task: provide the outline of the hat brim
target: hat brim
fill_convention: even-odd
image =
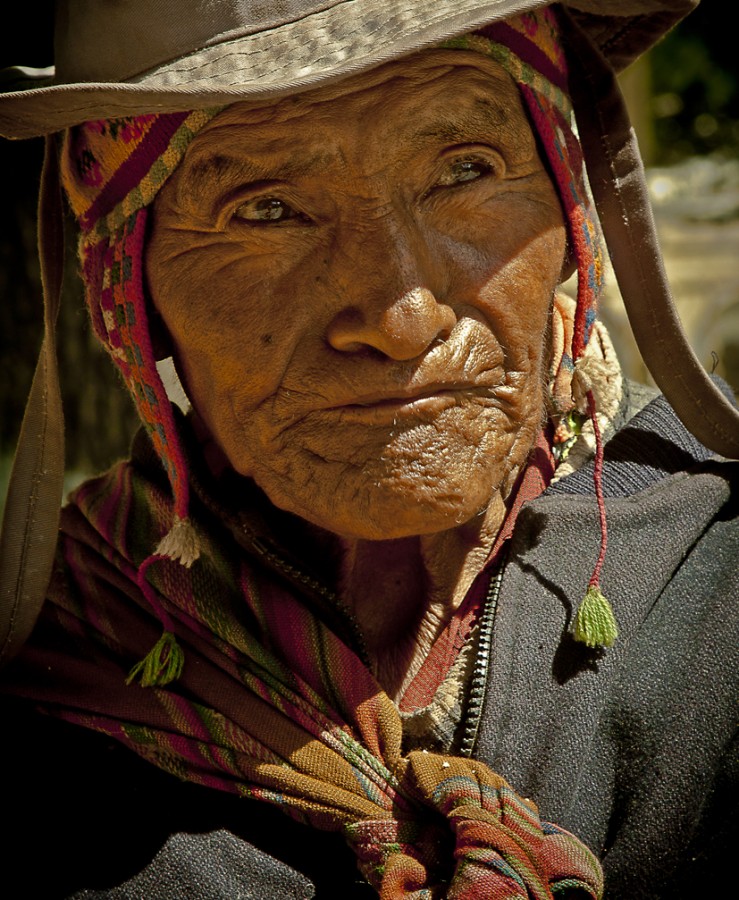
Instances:
[[[52,133],[84,121],[154,112],[169,112],[223,105],[246,99],[269,99],[304,91],[363,71],[481,26],[548,4],[550,0],[418,0],[412,2],[349,0],[267,30],[215,42],[165,62],[133,78],[118,82],[47,83],[35,87],[27,69],[24,73],[24,89],[0,93],[0,135],[11,138],[27,138]],[[647,0],[638,4],[640,14],[631,16],[630,4],[619,0],[572,0],[568,7],[617,71],[639,55],[693,8],[698,0]]]

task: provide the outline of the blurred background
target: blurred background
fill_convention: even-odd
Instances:
[[[660,238],[676,302],[696,353],[706,368],[724,377],[735,390],[739,390],[739,67],[734,36],[715,3],[705,0],[700,8],[621,78],[645,160]],[[41,337],[41,288],[36,256],[35,205],[42,151],[41,141],[0,142],[0,163],[4,174],[0,228],[0,504]],[[67,463],[71,484],[126,454],[137,420],[131,404],[106,356],[93,341],[75,272],[74,239],[71,235],[58,342],[67,431]],[[50,23],[54,0],[38,0],[17,11],[17,25],[0,34],[0,67],[19,64],[42,67],[50,64],[53,57]],[[633,341],[616,287],[611,276],[601,310],[629,377],[650,381]]]
[[[739,61],[727,29],[722,26],[716,3],[706,1],[647,55],[622,74],[621,81],[645,163],[658,232],[673,293],[694,350],[704,366],[727,380],[736,393],[739,389]],[[600,314],[608,325],[627,374],[641,381],[651,381],[634,343],[616,286],[611,276]]]

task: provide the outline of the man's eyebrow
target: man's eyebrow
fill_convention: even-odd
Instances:
[[[179,186],[179,192],[186,198],[199,198],[206,194],[235,187],[240,184],[268,180],[280,180],[315,174],[324,166],[327,160],[326,154],[319,152],[306,156],[293,156],[286,154],[274,154],[265,152],[251,155],[237,155],[218,153],[204,155],[191,162]]]
[[[443,119],[436,121],[432,124],[415,132],[412,139],[414,144],[421,145],[425,143],[430,139],[448,142],[463,142],[470,139],[471,135],[482,130],[487,131],[500,129],[510,121],[510,112],[505,105],[488,99],[480,99],[475,102],[473,109],[467,109]]]

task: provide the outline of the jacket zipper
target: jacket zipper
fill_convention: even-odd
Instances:
[[[484,609],[481,617],[476,658],[470,685],[463,721],[463,735],[459,751],[460,756],[470,757],[475,747],[486,693],[492,642],[493,629],[506,560],[505,553],[492,575],[487,589]]]

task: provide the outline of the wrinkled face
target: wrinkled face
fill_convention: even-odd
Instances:
[[[528,454],[542,421],[549,310],[563,261],[565,234],[559,200],[541,160],[515,85],[504,71],[487,58],[457,51],[431,51],[271,107],[239,102],[221,113],[193,139],[182,164],[158,196],[146,261],[150,293],[171,335],[178,369],[191,402],[236,471],[252,477],[276,505],[343,536],[375,539],[434,533],[466,523],[507,490]]]

